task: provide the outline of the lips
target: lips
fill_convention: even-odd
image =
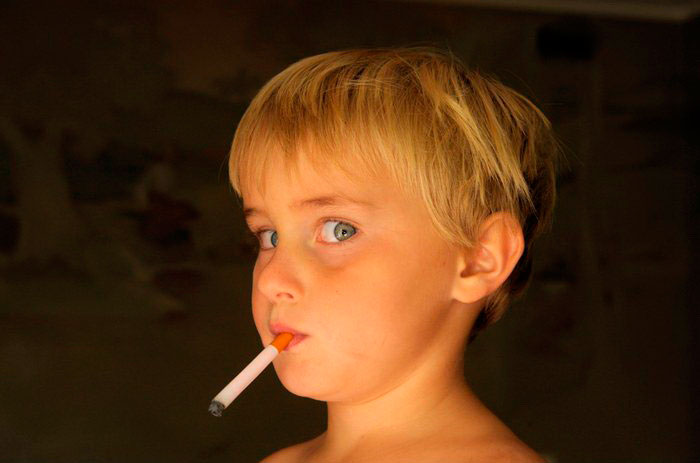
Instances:
[[[285,350],[291,350],[298,344],[308,337],[307,335],[295,335],[293,339],[290,342]]]
[[[283,323],[278,322],[270,323],[270,331],[276,336],[280,333],[284,332],[293,334],[294,336],[288,345],[285,350],[290,350],[296,345],[303,341],[308,335],[300,332],[295,329],[290,327]]]
[[[280,333],[285,332],[290,333],[296,336],[298,335],[305,336],[307,335],[283,323],[278,322],[274,322],[270,324],[270,330],[275,336]]]

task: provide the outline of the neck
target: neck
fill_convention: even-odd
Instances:
[[[394,386],[377,394],[373,397],[351,402],[328,402],[328,422],[327,431],[316,439],[313,454],[321,461],[349,461],[362,454],[380,454],[390,452],[392,448],[405,448],[408,443],[434,442],[457,434],[462,438],[482,432],[485,425],[493,426],[493,415],[476,397],[464,379],[463,368],[463,355],[454,354],[441,357],[447,361],[435,362],[434,358],[427,357],[420,367],[395,382]]]

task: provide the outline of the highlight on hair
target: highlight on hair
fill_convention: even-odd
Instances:
[[[401,47],[340,50],[309,57],[292,64],[267,82],[254,98],[238,124],[230,150],[229,175],[232,187],[239,196],[251,186],[265,192],[265,173],[271,164],[284,166],[288,174],[297,167],[297,156],[302,149],[315,169],[336,168],[357,181],[370,177],[391,180],[402,192],[423,200],[438,233],[450,244],[471,250],[476,243],[479,225],[491,214],[500,211],[510,212],[522,225],[525,247],[522,257],[505,283],[487,297],[470,335],[469,342],[484,328],[500,318],[511,301],[526,289],[532,273],[532,246],[536,237],[550,227],[555,198],[555,178],[561,147],[546,116],[529,99],[490,76],[468,68],[452,53],[431,47]]]

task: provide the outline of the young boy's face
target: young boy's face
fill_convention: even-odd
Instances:
[[[282,166],[267,172],[267,191],[264,197],[257,191],[242,191],[244,207],[261,211],[247,218],[251,230],[268,229],[260,237],[260,250],[254,267],[252,297],[254,321],[264,346],[274,339],[270,324],[278,321],[309,336],[291,350],[282,352],[274,361],[275,370],[284,386],[294,394],[325,401],[362,401],[386,392],[444,359],[446,346],[467,334],[450,318],[451,290],[457,275],[457,253],[437,235],[423,206],[418,200],[405,197],[386,180],[367,178],[355,184],[339,171],[315,172],[302,153],[299,160],[299,176],[287,177]],[[341,203],[333,206],[294,206],[304,200],[339,194],[367,202],[372,206]]]

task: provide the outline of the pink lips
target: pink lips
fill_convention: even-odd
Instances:
[[[304,340],[308,335],[301,333],[294,329],[282,323],[276,322],[270,324],[270,330],[275,336],[280,333],[285,332],[295,335],[286,348],[285,351],[289,350]]]
[[[290,350],[292,349],[298,344],[308,337],[307,335],[295,335],[294,337],[285,350]]]

